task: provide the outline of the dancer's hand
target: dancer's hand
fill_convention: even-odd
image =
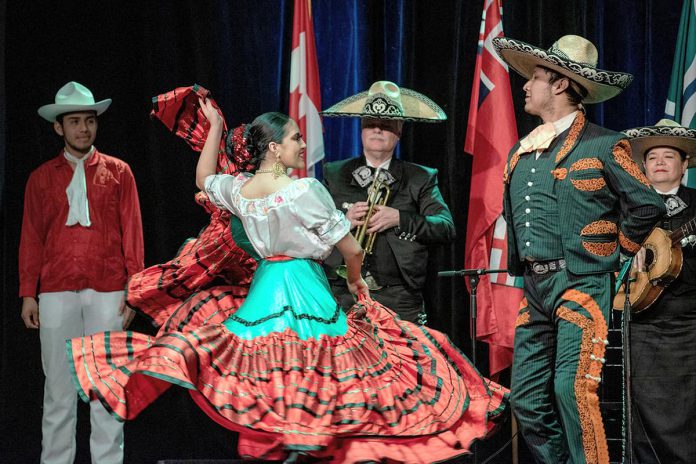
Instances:
[[[211,125],[211,127],[221,127],[223,122],[223,118],[212,104],[210,100],[206,98],[199,98],[199,102],[201,110],[204,115]]]
[[[351,294],[356,295],[363,295],[369,297],[369,289],[366,283],[362,277],[354,282],[347,282],[348,288]]]

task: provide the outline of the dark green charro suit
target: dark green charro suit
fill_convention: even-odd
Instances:
[[[633,256],[664,212],[664,204],[631,158],[629,143],[622,135],[587,122],[583,113],[578,113],[571,127],[557,137],[537,160],[534,153],[517,153],[519,143],[511,150],[505,172],[504,213],[508,226],[508,270],[515,275],[524,275],[525,297],[521,304],[516,324],[511,400],[520,428],[536,460],[545,463],[608,463],[607,445],[596,393],[604,359],[608,321],[613,295],[613,272],[618,271],[620,253]]]

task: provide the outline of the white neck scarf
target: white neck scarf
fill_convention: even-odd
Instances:
[[[81,158],[77,158],[64,149],[64,157],[70,162],[75,163],[75,167],[73,177],[66,190],[67,197],[69,205],[69,210],[66,225],[71,226],[78,223],[84,227],[90,227],[91,223],[89,215],[89,207],[87,195],[85,170],[84,165],[92,156],[94,152],[94,147],[92,147],[87,155]]]

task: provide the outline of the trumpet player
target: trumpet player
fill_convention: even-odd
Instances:
[[[422,290],[425,283],[429,245],[448,243],[454,238],[455,232],[452,216],[438,188],[437,170],[394,158],[394,151],[399,141],[404,121],[420,121],[439,122],[446,119],[444,112],[431,100],[423,95],[387,81],[377,81],[366,91],[345,99],[323,112],[325,116],[361,117],[363,155],[353,158],[324,164],[324,183],[332,195],[337,207],[344,211],[356,236],[366,251],[363,267],[364,276],[374,299],[395,310],[401,319],[422,324],[427,323]],[[342,263],[340,255],[334,253],[324,262],[334,295],[343,308],[349,308],[353,303],[353,298],[348,291],[345,280],[335,273]]]

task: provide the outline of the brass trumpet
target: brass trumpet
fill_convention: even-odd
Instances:
[[[371,218],[376,210],[375,206],[385,206],[391,193],[391,189],[384,180],[379,176],[381,168],[378,168],[375,172],[373,181],[368,190],[367,202],[368,204],[368,210],[364,218],[364,222],[355,230],[354,235],[355,239],[363,250],[365,254],[372,254],[377,233],[367,233],[368,225]],[[341,265],[336,268],[336,274],[343,278],[347,278],[347,272],[346,265]]]

